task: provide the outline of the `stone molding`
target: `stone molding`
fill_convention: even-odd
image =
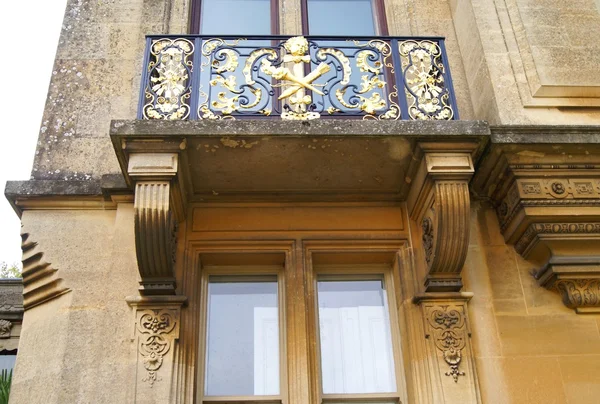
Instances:
[[[140,292],[144,295],[174,295],[176,286],[174,271],[175,252],[177,237],[177,220],[173,207],[177,197],[174,191],[178,168],[178,155],[174,153],[132,153],[129,158],[128,171],[129,176],[135,184],[134,208],[135,212],[134,220],[135,228],[136,252],[141,279],[140,284]]]
[[[468,183],[474,171],[471,153],[465,150],[460,151],[454,150],[445,151],[422,144],[423,156],[407,201],[411,217],[421,227],[423,246],[428,275],[425,281],[425,291],[430,292],[458,291],[462,288],[461,271],[467,254],[469,237],[470,203]]]
[[[23,277],[23,301],[24,311],[69,292],[71,289],[65,286],[62,278],[58,277],[57,269],[53,268],[50,263],[45,262],[43,258],[44,254],[40,249],[37,242],[32,241],[29,233],[24,232],[21,234],[22,242],[22,261],[23,269],[22,273]]]
[[[489,151],[472,183],[473,191],[480,196],[489,198],[495,206],[501,231],[508,244],[513,244],[516,252],[539,267],[533,274],[540,285],[561,294],[564,304],[578,313],[600,312],[599,288],[600,268],[600,146],[593,142],[573,144],[526,144],[494,145]]]

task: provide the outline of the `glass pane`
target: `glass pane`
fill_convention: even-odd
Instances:
[[[365,280],[363,281],[318,281],[318,292],[321,362],[323,394],[346,394],[395,392],[396,388],[388,305],[382,280]]]
[[[210,396],[219,395],[279,395],[279,338],[278,315],[278,298],[276,277],[268,276],[241,280],[235,277],[213,277],[209,278],[206,373],[205,394]]]
[[[201,23],[200,28],[201,34],[220,35],[271,35],[271,0],[202,0]]]
[[[310,35],[340,35],[363,36],[372,36],[376,34],[376,29],[374,21],[374,12],[372,4],[372,0],[308,0],[308,17],[309,31]]]
[[[16,355],[0,355],[0,370],[6,369],[7,370],[12,370],[14,367],[16,359]]]

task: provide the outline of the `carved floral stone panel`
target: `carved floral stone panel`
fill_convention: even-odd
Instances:
[[[141,380],[146,383],[151,387],[156,383],[163,380],[160,370],[163,368],[168,355],[172,357],[173,344],[179,336],[179,309],[167,309],[163,308],[149,309],[139,309],[136,313],[136,324],[138,360],[142,365],[145,373]]]
[[[442,354],[444,360],[449,369],[443,374],[453,378],[454,382],[458,382],[460,376],[465,376],[465,371],[461,369],[461,364],[468,335],[465,318],[462,307],[449,303],[445,304],[426,306],[426,318],[429,328],[429,333],[427,337],[432,339],[435,346]]]

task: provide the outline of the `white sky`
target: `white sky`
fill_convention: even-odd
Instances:
[[[0,108],[2,119],[0,130],[0,187],[2,191],[0,198],[0,261],[20,263],[21,257],[20,242],[20,221],[3,194],[6,180],[25,180],[29,178],[54,59],[67,0],[40,0],[20,1],[4,0],[1,7],[0,18],[0,37],[4,39],[5,45],[1,51],[0,66]]]

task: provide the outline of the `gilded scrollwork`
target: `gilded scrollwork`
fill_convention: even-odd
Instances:
[[[467,335],[464,315],[461,311],[451,305],[440,305],[432,307],[427,315],[427,320],[433,335],[433,341],[437,349],[441,351],[445,362],[451,369],[444,374],[452,377],[454,382],[458,382],[459,376],[465,376],[465,372],[459,370],[462,360],[463,350],[466,346],[466,341]]]
[[[321,48],[317,53],[317,58],[322,61],[326,60],[327,54],[329,54],[336,58],[341,64],[343,73],[342,79],[340,82],[341,85],[345,85],[349,83],[352,71],[350,60],[345,56],[343,52],[337,49],[329,48]]]
[[[246,38],[211,38],[189,37],[152,39],[148,55],[147,71],[144,76],[144,92],[145,102],[140,114],[146,119],[180,120],[185,119],[235,119],[242,116],[277,115],[285,119],[303,120],[320,118],[322,114],[359,117],[366,119],[452,119],[455,115],[450,104],[450,93],[445,82],[445,68],[442,61],[440,44],[434,40],[404,40],[394,39],[350,40],[331,46],[340,39],[308,39],[298,35],[285,40]],[[393,65],[395,60],[401,60],[402,68]],[[400,90],[396,80],[404,81]]]
[[[429,40],[407,40],[399,43],[399,49],[404,76],[406,96],[409,104],[408,108],[411,119],[422,120],[449,120],[453,118],[454,112],[450,104],[450,94],[444,79],[445,67],[443,63],[441,47],[436,43]]]
[[[148,65],[149,79],[145,91],[146,103],[142,109],[144,118],[149,119],[179,120],[188,118],[190,111],[188,101],[191,95],[190,91],[189,80],[193,67],[192,56],[194,52],[194,46],[192,42],[183,38],[173,39],[163,38],[153,42],[150,52],[151,57]]]
[[[207,86],[217,89],[213,96],[199,89],[201,101],[198,107],[198,118],[203,119],[236,119],[231,115],[243,109],[252,110],[261,103],[265,106],[259,112],[268,110],[266,97],[264,97],[265,91],[256,85],[256,81],[252,77],[253,65],[256,60],[265,55],[269,58],[276,58],[276,52],[270,49],[261,49],[253,51],[248,57],[242,57],[236,47],[246,39],[241,38],[232,42],[228,42],[219,38],[213,38],[206,41],[202,48],[202,55],[207,61],[203,62],[203,67],[210,67],[210,79]],[[241,59],[246,59],[242,71],[238,69]],[[238,79],[243,79],[243,83],[238,84]],[[227,71],[232,74],[224,75]]]
[[[143,365],[147,373],[142,381],[147,382],[152,386],[157,382],[161,380],[158,376],[158,372],[162,365],[165,357],[171,348],[174,336],[170,335],[175,329],[176,325],[176,319],[171,311],[167,310],[143,310],[138,313],[138,320],[136,326],[139,337],[138,351],[141,357]]]

